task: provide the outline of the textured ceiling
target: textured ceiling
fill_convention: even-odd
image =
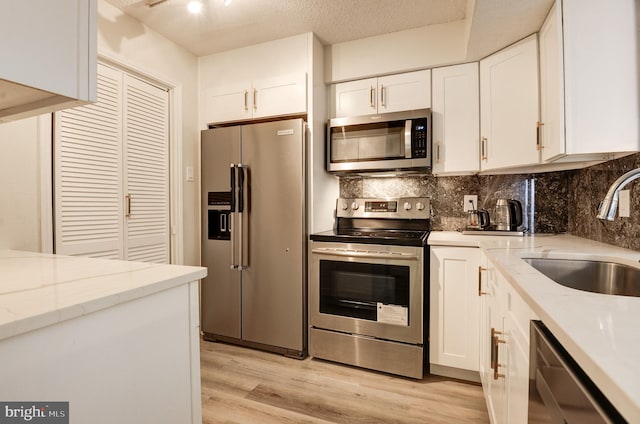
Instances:
[[[187,0],[168,0],[151,8],[146,6],[144,0],[105,0],[117,7],[198,56],[202,56],[307,32],[314,32],[323,44],[328,45],[387,33],[465,19],[466,0],[235,0],[228,6],[223,6],[223,0],[203,0],[205,6],[202,15],[190,15],[186,9]]]

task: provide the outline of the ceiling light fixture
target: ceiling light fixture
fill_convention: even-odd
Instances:
[[[224,0],[223,4],[225,5],[223,6],[229,6],[233,0]]]
[[[203,8],[203,3],[199,0],[193,0],[188,3],[187,8],[190,13],[195,14],[199,14],[202,12]]]

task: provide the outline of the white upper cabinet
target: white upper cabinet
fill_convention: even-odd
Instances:
[[[536,35],[533,35],[480,61],[480,129],[481,139],[480,166],[482,171],[505,168],[513,168],[536,164],[539,162],[539,155],[537,131],[538,115],[538,53]]]
[[[549,14],[540,32],[541,128],[542,161],[562,162],[611,159],[614,153],[640,151],[640,143],[638,121],[639,112],[638,89],[638,60],[635,0],[623,0],[615,2],[615,8],[610,3],[593,0],[558,0]]]
[[[352,81],[336,84],[331,87],[332,107],[332,117],[355,116],[427,108],[431,108],[431,70],[426,70]]]
[[[308,56],[310,49],[310,33],[296,36],[220,53],[199,58],[200,84],[202,94],[200,100],[200,121],[203,128],[206,124],[240,121],[278,116],[298,115],[307,113],[307,76],[309,67]]]
[[[96,68],[97,64],[96,39],[96,0],[31,0],[2,2],[0,7],[0,55],[2,62],[0,69],[0,122],[23,118],[78,105],[96,100]]]
[[[240,121],[255,118],[261,118],[284,115],[302,114],[306,112],[306,73],[302,72],[297,74],[287,75],[213,87],[205,91],[204,100],[204,116],[208,123]]]
[[[479,169],[479,95],[478,62],[433,69],[432,74],[432,117],[433,151],[433,174],[457,174],[476,173]]]

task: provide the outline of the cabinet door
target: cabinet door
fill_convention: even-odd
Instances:
[[[416,109],[431,108],[431,70],[425,70],[413,72],[379,77],[377,83],[378,92],[377,105],[377,113],[393,112]]]
[[[478,62],[434,69],[432,73],[433,99],[432,105],[433,145],[433,174],[439,174],[447,173],[452,174],[472,173],[479,171],[479,95]]]
[[[359,80],[335,84],[332,88],[333,105],[335,109],[333,115],[334,117],[357,116],[377,113],[377,78],[368,78],[370,79]]]
[[[479,248],[449,247],[433,246],[431,250],[430,277],[430,362],[434,364],[469,370],[478,371],[479,345],[479,325],[478,321],[479,311],[478,285],[480,257]]]
[[[480,62],[481,135],[481,170],[515,167],[535,164],[539,162],[539,154],[537,142],[538,102],[538,79],[537,42],[536,35],[533,35],[485,59]]]
[[[213,88],[205,92],[204,108],[203,113],[203,122],[210,123],[236,121],[249,119],[252,117],[251,94],[250,82],[245,83],[233,84]]]
[[[507,346],[503,343],[496,343],[496,337],[503,337],[503,289],[497,271],[483,253],[480,258],[483,269],[480,289],[482,294],[480,298],[480,375],[491,424],[505,423],[505,379],[499,375],[504,375],[507,358],[506,353]],[[494,367],[500,362],[497,372],[497,379]]]
[[[253,81],[252,100],[253,118],[259,118],[282,115],[290,115],[306,113],[306,73],[293,74],[280,77]]]
[[[540,119],[541,123],[540,132],[541,159],[543,162],[555,159],[565,154],[564,121],[564,88],[563,65],[562,19],[560,7],[555,2],[539,33],[540,47]]]
[[[126,260],[159,263],[170,263],[169,238],[169,99],[168,92],[132,76],[124,74],[123,124],[124,182],[128,210],[125,211],[124,250]]]
[[[46,113],[96,100],[96,40],[97,0],[30,0],[32,1],[0,2],[0,46],[2,61],[0,68],[0,122]]]
[[[122,73],[105,65],[98,65],[98,97],[95,103],[62,111],[55,114],[54,152],[55,252],[59,254],[124,259],[122,242],[124,219],[124,210],[122,190],[123,173],[122,156]]]

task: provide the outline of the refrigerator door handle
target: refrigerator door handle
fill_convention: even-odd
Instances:
[[[237,216],[238,220],[237,230],[238,236],[238,252],[239,260],[237,265],[237,269],[241,270],[247,267],[244,260],[244,221],[243,217],[245,200],[244,202],[245,192],[245,170],[247,167],[241,163],[237,165],[238,171],[238,212]]]
[[[236,258],[235,238],[236,236],[235,232],[236,216],[236,171],[237,165],[233,164],[230,164],[230,183],[231,201],[229,217],[230,246],[231,250],[231,260],[230,269],[238,269]]]

